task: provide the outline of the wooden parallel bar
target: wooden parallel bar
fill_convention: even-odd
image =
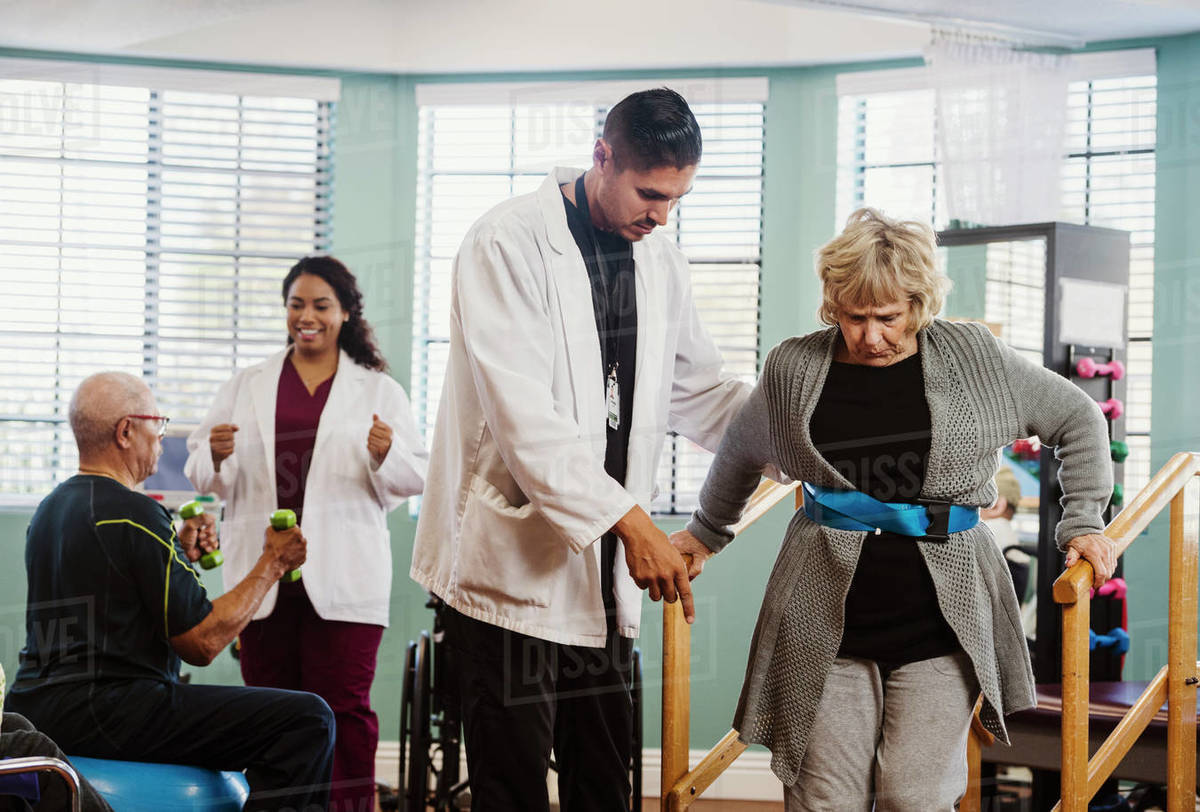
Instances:
[[[1198,537],[1196,489],[1194,481],[1176,495],[1170,507],[1170,546],[1168,600],[1168,715],[1167,812],[1194,812],[1194,791],[1196,779],[1196,696]]]
[[[1095,795],[1134,745],[1167,699],[1168,668],[1164,666],[1096,752],[1089,762],[1087,786],[1089,799]]]
[[[1169,812],[1194,812],[1196,675],[1200,667],[1196,660],[1198,524],[1195,478],[1200,471],[1200,454],[1185,452],[1174,455],[1129,505],[1104,531],[1115,542],[1118,557],[1168,504],[1171,511],[1171,538],[1169,640],[1168,663],[1088,764],[1087,737],[1090,588],[1095,572],[1085,559],[1057,578],[1052,589],[1055,601],[1063,605],[1063,668],[1062,799],[1054,810],[1085,812],[1087,803],[1124,757],[1166,698],[1168,705],[1168,786]]]
[[[1090,598],[1086,590],[1080,593],[1076,601],[1063,607],[1062,704],[1061,778],[1062,796],[1062,809],[1066,812],[1086,812],[1090,796],[1087,792],[1089,699],[1089,654]]]
[[[1115,542],[1118,556],[1122,554],[1134,540],[1160,512],[1167,508],[1171,501],[1200,470],[1200,455],[1190,452],[1181,452],[1174,455],[1128,505],[1105,529],[1105,534]],[[1092,586],[1093,573],[1091,565],[1086,560],[1060,575],[1053,585],[1053,595],[1056,602],[1066,605],[1075,601],[1080,593],[1088,591]]]
[[[799,489],[799,482],[794,482],[787,485],[782,485],[770,480],[763,480],[752,495],[742,515],[741,520],[730,529],[735,536],[739,534],[786,497],[790,493],[795,492],[797,496],[796,507],[802,506],[802,495]]]
[[[1196,674],[1200,666],[1195,660],[1197,639],[1195,622],[1177,622],[1179,618],[1196,618],[1197,603],[1198,519],[1195,495],[1184,498],[1200,469],[1200,454],[1181,453],[1175,455],[1104,531],[1116,544],[1119,556],[1168,504],[1172,509],[1171,618],[1168,668],[1164,670],[1169,712],[1169,798],[1169,812],[1191,812],[1195,774]],[[1090,588],[1094,574],[1089,562],[1083,560],[1055,580],[1052,597],[1063,606],[1063,673],[1062,800],[1055,810],[1085,812],[1089,798],[1131,747],[1161,703],[1153,704],[1163,690],[1152,684],[1089,765],[1088,756],[1088,707]],[[688,773],[688,740],[690,633],[679,604],[664,604],[663,759],[662,810],[684,810],[744,749],[733,730],[720,741],[693,772]],[[804,503],[796,483],[786,487],[764,482],[757,490],[735,532],[740,532],[794,490],[797,509]],[[968,768],[974,788],[963,800],[963,812],[978,810],[980,749],[988,741],[973,730],[968,741]]]
[[[662,809],[667,810],[667,799],[670,789],[687,774],[689,767],[690,663],[690,627],[685,618],[681,602],[663,603],[662,759],[661,789]]]
[[[672,788],[689,775],[690,657],[690,627],[684,618],[681,603],[663,603],[662,755],[661,810],[669,809]],[[752,496],[740,522],[732,528],[735,535],[741,532],[791,493],[796,492],[796,507],[803,505],[798,482],[784,485],[770,481],[763,481]],[[727,743],[722,739],[702,764]],[[708,786],[724,766],[720,766],[704,786]],[[725,763],[732,761],[735,752]],[[726,745],[724,752],[731,752]]]
[[[728,766],[746,749],[747,745],[739,740],[737,731],[731,729],[695,767],[671,787],[667,794],[665,809],[669,812],[684,812],[698,796],[711,785]]]

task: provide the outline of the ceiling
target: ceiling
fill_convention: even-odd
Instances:
[[[1200,32],[1200,0],[865,0],[861,3],[824,0],[608,0],[602,3],[579,0],[253,0],[0,0],[0,47],[282,66],[407,73],[507,72],[692,67],[715,69],[745,66],[806,65],[917,56],[935,28],[964,28],[1029,44],[1079,45],[1085,42]]]

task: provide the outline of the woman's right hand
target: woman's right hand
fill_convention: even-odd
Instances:
[[[210,433],[210,451],[215,471],[219,472],[221,462],[233,454],[235,442],[234,435],[238,430],[238,426],[233,424],[220,424],[213,427]]]
[[[688,566],[688,574],[689,580],[694,580],[702,571],[705,561],[713,554],[711,550],[685,529],[672,533],[668,540],[683,557]]]

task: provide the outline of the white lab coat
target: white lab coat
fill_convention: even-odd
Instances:
[[[668,238],[655,234],[633,244],[638,328],[635,379],[633,409],[625,488],[604,472],[607,415],[600,350],[588,273],[567,224],[560,184],[575,181],[581,170],[557,168],[536,192],[512,199],[485,214],[468,233],[453,265],[449,360],[432,446],[431,464],[414,545],[411,577],[465,615],[542,639],[573,645],[604,646],[606,631],[601,586],[599,538],[636,504],[648,510],[665,433],[673,429],[708,449],[715,449],[728,423],[749,393],[749,385],[722,373],[722,357],[694,311],[686,259]],[[614,568],[619,632],[628,638],[638,635],[642,598],[619,549]]]
[[[386,374],[357,365],[343,350],[320,420],[306,483],[302,528],[307,541],[307,560],[302,569],[304,586],[318,616],[328,620],[388,625],[392,569],[387,513],[422,488],[429,458],[414,424],[407,396],[400,384]],[[276,394],[287,349],[258,364],[241,371],[221,387],[202,424],[189,436],[185,473],[199,492],[215,493],[225,500],[225,515],[219,532],[225,558],[223,576],[227,589],[243,580],[260,557],[269,516],[276,508],[275,441]],[[234,453],[222,462],[219,474],[214,471],[208,439],[213,425],[238,424]],[[374,413],[393,429],[393,442],[382,464],[375,470],[366,447]],[[278,591],[273,587],[256,611],[254,620],[271,615]]]

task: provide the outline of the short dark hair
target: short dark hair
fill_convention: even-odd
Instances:
[[[341,307],[349,316],[339,333],[338,340],[339,348],[346,351],[352,360],[359,365],[377,371],[387,371],[387,364],[375,342],[372,328],[363,315],[363,298],[354,276],[344,264],[332,256],[305,256],[293,266],[283,281],[282,292],[285,304],[292,285],[301,274],[308,274],[321,278],[333,289]],[[290,334],[287,343],[293,343]]]
[[[633,93],[619,102],[608,112],[602,136],[613,149],[613,158],[618,171],[629,168],[641,171],[667,166],[682,169],[699,163],[702,151],[702,140],[699,126],[687,102],[676,92],[664,87]]]

